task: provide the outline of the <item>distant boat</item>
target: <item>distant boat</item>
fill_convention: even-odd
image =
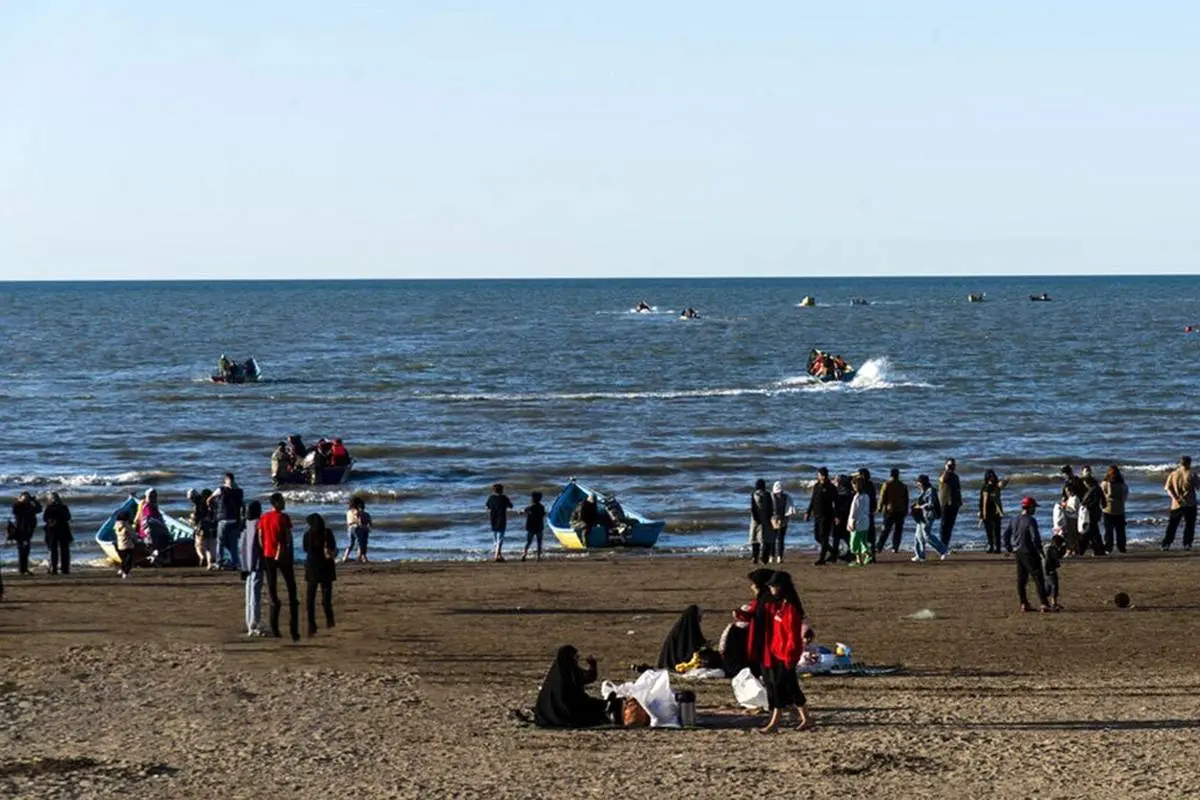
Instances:
[[[695,308],[689,306],[682,311],[679,317],[682,320],[688,320],[699,319],[700,315]]]
[[[855,298],[851,300],[851,305],[856,306],[869,306],[873,303],[865,298]]]
[[[816,305],[815,297],[810,296],[805,296],[798,305],[801,307],[812,307]]]
[[[656,309],[644,301],[641,301],[631,310],[635,313],[653,313]]]
[[[602,525],[597,525],[585,534],[583,542],[571,525],[571,516],[578,505],[591,493],[596,494],[600,513],[608,513],[608,503],[615,502],[615,497],[590,490],[571,479],[563,489],[553,503],[548,515],[548,524],[562,546],[569,550],[580,550],[618,548],[649,548],[654,546],[665,525],[665,521],[653,521],[623,505],[618,505],[625,519],[631,523],[625,532],[618,533]]]
[[[984,302],[986,295],[986,293],[970,293],[967,298],[969,303],[975,303]]]
[[[162,518],[172,539],[171,556],[163,561],[170,566],[197,566],[199,562],[195,551],[194,538],[195,531],[192,526],[163,512]],[[120,557],[116,547],[115,523],[117,515],[122,511],[128,512],[131,523],[136,517],[140,501],[131,495],[123,504],[113,511],[96,533],[95,540],[107,559],[114,565],[120,565]],[[137,540],[135,546],[134,559],[135,565],[145,566],[148,562],[150,551],[147,543]]]
[[[262,372],[256,360],[252,356],[243,364],[233,363],[230,371],[225,374],[214,374],[209,377],[213,383],[233,384],[256,383],[262,379]]]
[[[1029,300],[1035,302],[1050,302],[1052,298],[1046,293],[1041,293],[1043,294],[1038,295],[1030,294]]]

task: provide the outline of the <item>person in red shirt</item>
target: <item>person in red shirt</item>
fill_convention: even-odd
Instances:
[[[291,518],[284,512],[285,502],[281,493],[277,492],[270,496],[271,509],[262,515],[257,523],[269,596],[271,636],[280,637],[279,622],[281,603],[278,592],[278,577],[282,575],[289,596],[290,618],[290,632],[293,641],[299,641],[298,597],[294,571],[294,547]]]
[[[771,717],[767,725],[759,730],[763,733],[773,732],[779,725],[781,709],[791,709],[798,716],[798,728],[802,730],[812,726],[806,707],[806,698],[800,686],[796,668],[805,645],[807,627],[804,622],[804,611],[789,573],[780,571],[775,573],[770,582],[772,598],[773,616],[763,656],[764,682],[768,695]]]

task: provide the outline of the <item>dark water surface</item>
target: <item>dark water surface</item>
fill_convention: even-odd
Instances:
[[[1194,447],[1199,337],[1185,335],[1183,325],[1199,322],[1200,279],[1126,278],[685,280],[245,283],[13,284],[0,286],[0,425],[4,442],[0,492],[61,490],[76,513],[78,547],[89,552],[93,530],[126,493],[157,485],[167,509],[183,509],[186,488],[213,486],[231,469],[253,495],[267,494],[270,451],[285,434],[343,436],[358,462],[350,485],[288,491],[296,511],[322,510],[338,525],[351,492],[365,496],[378,524],[372,547],[379,558],[454,558],[480,556],[491,544],[483,506],[490,483],[504,481],[519,508],[533,488],[552,498],[566,478],[617,491],[629,506],[669,522],[660,547],[723,551],[745,541],[747,493],[755,477],[784,480],[800,501],[818,464],[843,472],[865,465],[881,477],[894,465],[910,480],[955,455],[971,494],[986,467],[1012,479],[1005,503],[1013,509],[1023,492],[1051,500],[1060,464],[1126,465],[1134,539],[1155,536],[1167,511],[1160,485],[1171,462]],[[842,353],[860,370],[853,385],[819,385],[804,376],[805,355],[814,346]],[[258,359],[268,378],[262,385],[225,387],[207,378],[221,353]],[[982,532],[964,519],[955,538],[979,544]],[[673,311],[689,305],[701,311],[701,320],[681,321]],[[628,311],[643,298],[662,311],[645,316]],[[1028,294],[1044,290],[1054,302],[1029,303]],[[816,308],[796,307],[806,293],[817,297]],[[987,302],[969,305],[966,294],[983,291]],[[857,295],[872,299],[870,307],[850,306]]]

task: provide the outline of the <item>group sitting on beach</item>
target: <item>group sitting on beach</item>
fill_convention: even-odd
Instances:
[[[789,573],[758,569],[747,575],[752,600],[733,611],[734,621],[727,626],[716,649],[704,638],[700,625],[701,615],[698,606],[689,606],[666,636],[658,658],[657,669],[676,675],[698,667],[716,668],[729,678],[747,670],[765,689],[770,717],[760,731],[767,734],[778,729],[784,712],[794,713],[799,730],[814,725],[807,711],[807,699],[800,686],[798,670],[802,656],[813,639],[813,632],[806,621],[805,611]],[[597,698],[588,694],[585,687],[597,680],[598,670],[596,658],[588,657],[586,669],[578,663],[578,650],[569,644],[560,648],[539,693],[531,721],[544,728],[578,728],[626,724],[627,715],[621,715],[615,697]],[[647,665],[633,668],[641,672],[652,669]]]

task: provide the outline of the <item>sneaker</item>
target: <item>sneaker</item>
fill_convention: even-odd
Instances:
[[[1019,609],[1021,613],[1026,613],[1030,610],[1028,605],[1024,603],[1020,605]]]
[[[910,560],[913,562],[920,563],[924,562],[925,560],[924,558],[917,556],[913,556]]]
[[[940,554],[940,560],[944,561],[948,558],[950,554],[948,550],[946,553]]]
[[[121,571],[120,576],[122,579],[126,579],[130,576],[128,572],[122,572]]]

